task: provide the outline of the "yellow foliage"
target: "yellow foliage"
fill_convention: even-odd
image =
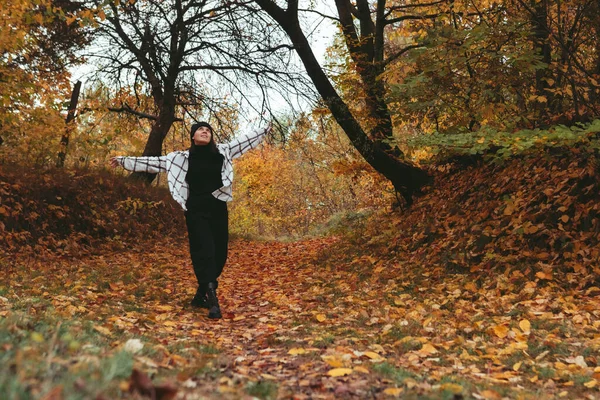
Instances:
[[[298,236],[308,234],[336,214],[363,209],[389,205],[392,199],[385,194],[385,182],[340,139],[328,129],[320,129],[316,137],[308,137],[305,133],[311,124],[301,127],[298,123],[296,134],[284,145],[265,145],[237,160],[235,165],[234,200],[231,209],[232,232],[244,235],[275,236]]]
[[[32,27],[51,22],[53,16],[48,13],[41,14],[38,9],[49,6],[49,1],[7,0],[0,4],[0,50],[3,56],[0,62],[0,124],[3,143],[0,149],[0,155],[7,160],[18,160],[32,163],[36,165],[46,165],[52,157],[56,157],[62,127],[64,127],[64,116],[61,116],[59,103],[64,102],[70,94],[70,86],[65,72],[43,72],[31,64],[31,54],[37,51],[35,36],[31,34]]]

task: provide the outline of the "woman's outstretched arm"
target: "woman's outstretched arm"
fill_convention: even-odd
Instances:
[[[154,156],[136,157],[118,156],[110,158],[110,165],[113,167],[121,166],[128,171],[137,172],[157,173],[166,171],[166,156]]]
[[[240,156],[245,153],[245,152],[258,146],[265,136],[267,134],[271,131],[271,123],[267,127],[258,129],[247,134],[242,135],[234,139],[228,143],[232,160]]]

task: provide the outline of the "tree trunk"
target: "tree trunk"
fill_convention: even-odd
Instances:
[[[344,131],[356,149],[373,168],[390,180],[396,191],[402,195],[408,205],[412,204],[412,196],[423,186],[430,182],[430,176],[423,170],[405,160],[399,159],[385,149],[382,142],[376,142],[369,137],[352,114],[348,106],[341,98],[331,83],[315,57],[309,43],[300,26],[297,16],[297,2],[292,0],[286,12],[270,0],[254,0],[258,5],[273,18],[286,33],[292,42],[294,47],[315,87],[337,122]],[[380,88],[373,87],[365,100],[370,102],[379,95]],[[374,104],[369,104],[380,116],[387,112],[387,107],[383,110],[377,110],[378,102],[374,100]]]
[[[349,0],[336,0],[336,5],[342,26],[346,45],[356,66],[356,70],[362,80],[364,93],[366,97],[365,102],[369,115],[376,121],[374,126],[370,133],[372,138],[383,148],[390,151],[391,147],[388,143],[394,140],[391,116],[385,100],[385,88],[384,81],[379,78],[383,70],[383,35],[384,19],[382,13],[382,6],[378,6],[378,22],[376,26],[371,19],[369,5],[366,0],[360,0],[357,4],[357,11],[360,22],[360,38],[356,31],[352,11],[353,7]]]
[[[398,159],[368,137],[345,103],[338,94],[319,65],[306,38],[300,31],[300,27],[296,25],[296,29],[286,29],[294,45],[299,56],[307,69],[308,73],[316,88],[330,110],[333,116],[345,132],[357,150],[374,169],[382,174],[391,181],[397,191],[402,194],[408,205],[412,204],[412,196],[420,187],[429,182],[429,176],[425,171],[405,161]]]
[[[175,107],[170,105],[163,105],[160,110],[158,117],[153,124],[145,147],[142,156],[158,156],[162,155],[162,144],[172,125],[175,120]],[[131,174],[131,178],[144,181],[148,183],[152,183],[156,176],[156,174],[145,173],[141,172],[135,172]]]
[[[60,144],[60,148],[56,164],[57,167],[62,168],[64,165],[66,158],[66,153],[69,141],[71,129],[72,129],[72,122],[75,118],[75,114],[77,107],[81,86],[81,81],[77,81],[74,87],[71,97],[67,115],[66,119],[66,123],[65,130],[61,138]]]
[[[545,68],[537,69],[535,78],[536,86],[536,95],[543,96],[548,100],[545,102],[538,102],[536,120],[537,125],[546,118],[548,110],[548,105],[553,103],[553,99],[550,92],[546,91],[549,87],[548,80],[551,76],[550,64],[552,60],[550,40],[550,29],[548,26],[548,0],[544,0],[538,1],[534,0],[534,15],[532,15],[532,23],[534,27],[534,36],[533,40],[535,53],[540,56],[541,61],[546,64]]]
[[[595,53],[594,55],[595,59],[595,66],[592,73],[598,82],[600,75],[600,5],[596,1],[591,8],[590,13],[590,20],[594,22],[593,27],[595,34],[595,41],[594,45]],[[598,101],[600,100],[600,88],[596,82],[596,85],[592,85],[590,92],[590,103],[596,106]]]

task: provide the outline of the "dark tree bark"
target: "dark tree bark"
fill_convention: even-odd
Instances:
[[[384,60],[384,26],[394,21],[385,19],[384,11],[385,0],[377,1],[376,24],[372,19],[368,0],[357,0],[356,7],[348,0],[336,0],[338,15],[348,50],[355,64],[362,82],[369,116],[376,121],[374,128],[367,134],[338,93],[319,64],[302,29],[299,21],[297,0],[289,0],[287,9],[281,8],[271,0],[253,0],[256,4],[272,18],[286,33],[293,45],[315,87],[337,122],[345,132],[356,149],[373,168],[391,181],[396,191],[402,195],[408,205],[412,204],[412,196],[431,180],[428,174],[408,161],[397,157],[389,146],[389,141],[393,139],[391,117],[385,99],[385,83],[379,78],[389,60]],[[354,22],[355,17],[359,21],[360,33],[356,30]]]
[[[551,76],[550,64],[552,60],[552,50],[550,40],[550,30],[548,26],[548,0],[535,1],[534,8],[534,14],[532,14],[532,22],[534,29],[534,36],[533,40],[535,52],[539,55],[541,60],[547,67],[536,70],[536,91],[539,96],[543,96],[548,99],[547,104],[552,104],[551,93],[546,90],[549,88],[548,81]],[[538,109],[538,119],[545,119],[545,114],[548,108],[544,103],[540,102]]]
[[[60,150],[58,154],[57,163],[56,162],[57,167],[62,168],[65,162],[67,149],[69,142],[70,134],[75,116],[76,111],[80,93],[81,85],[81,81],[77,81],[75,85],[73,90],[68,108],[68,113],[67,113],[65,130],[61,138],[60,145]]]
[[[596,1],[591,7],[590,14],[590,18],[593,23],[594,30],[596,39],[593,45],[595,52],[594,56],[595,58],[594,67],[592,70],[592,75],[600,79],[600,4]],[[600,85],[596,79],[596,85],[592,84],[593,88],[591,92],[590,99],[592,103],[597,103],[600,99]]]
[[[176,100],[175,87],[187,42],[187,27],[182,23],[183,13],[181,2],[177,0],[173,8],[176,16],[172,22],[165,18],[168,24],[168,43],[161,43],[161,39],[153,32],[152,19],[161,17],[152,13],[146,14],[134,5],[121,8],[113,3],[109,3],[112,13],[107,19],[106,31],[115,36],[122,49],[131,54],[138,65],[138,77],[148,84],[158,114],[152,125],[142,156],[158,156],[162,154],[162,144],[176,118]],[[138,173],[133,173],[132,177],[152,182],[156,174]],[[159,56],[158,48],[161,44],[166,47],[163,55]],[[155,4],[158,10],[162,9],[159,4]]]
[[[569,125],[576,122],[585,122],[594,118],[599,113],[598,98],[598,58],[594,61],[590,54],[598,51],[598,24],[600,20],[598,14],[599,6],[597,0],[587,0],[572,3],[565,7],[567,3],[557,0],[516,0],[525,11],[531,30],[531,40],[534,52],[547,67],[535,70],[535,95],[546,97],[547,101],[537,103],[535,123],[539,126],[547,126],[557,122]]]

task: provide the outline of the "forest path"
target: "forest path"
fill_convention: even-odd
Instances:
[[[100,400],[121,397],[130,389],[142,389],[148,383],[117,374],[120,350],[134,351],[132,367],[152,379],[157,389],[166,382],[178,399],[292,398],[296,399],[369,398],[495,398],[596,398],[600,371],[595,354],[599,346],[598,287],[583,292],[564,288],[548,277],[536,284],[516,271],[507,270],[506,275],[453,273],[437,268],[415,267],[419,263],[388,254],[368,255],[371,250],[330,238],[288,242],[249,242],[237,239],[231,243],[228,263],[220,280],[219,293],[223,319],[208,320],[206,310],[188,306],[196,287],[185,242],[166,238],[162,243],[138,243],[134,248],[75,258],[47,257],[20,257],[1,267],[8,270],[0,284],[0,332],[6,339],[2,349],[14,352],[11,371],[30,371],[29,390],[49,393],[70,386],[64,382],[51,389],[66,374],[79,380],[69,385]],[[101,359],[115,360],[102,379],[95,375],[76,375],[94,365],[101,365]],[[22,360],[25,353],[28,360],[42,359],[42,371],[37,373]]]

